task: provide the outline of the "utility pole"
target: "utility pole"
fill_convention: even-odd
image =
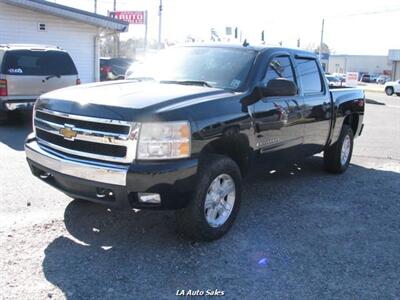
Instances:
[[[114,36],[114,56],[117,57],[119,56],[120,49],[118,48],[120,48],[119,37],[119,33],[115,33]],[[113,3],[113,8],[114,14],[116,11],[116,0],[114,0]]]
[[[97,0],[94,0],[94,13],[98,14],[97,13]]]
[[[161,37],[162,21],[162,11],[163,9],[162,4],[162,0],[160,0],[159,9],[159,24],[158,41],[158,47],[160,50],[161,46]]]
[[[320,42],[319,53],[319,58],[321,61],[322,57],[322,50],[323,44],[324,28],[324,18],[322,21],[321,36]]]
[[[144,49],[145,53],[147,52],[148,36],[148,12],[146,9],[145,14],[145,30],[144,45]]]

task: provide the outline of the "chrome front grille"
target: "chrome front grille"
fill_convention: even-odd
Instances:
[[[39,144],[57,151],[74,156],[121,163],[130,163],[135,159],[139,127],[138,123],[74,115],[42,109],[37,109],[34,115],[34,125],[37,139]]]

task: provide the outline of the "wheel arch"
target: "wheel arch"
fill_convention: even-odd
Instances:
[[[226,132],[223,136],[210,142],[204,146],[200,153],[200,163],[210,154],[217,154],[226,156],[232,159],[238,166],[242,175],[242,176],[246,175],[250,167],[251,155],[251,150],[248,137],[243,133],[229,134],[231,133]]]
[[[345,118],[343,122],[343,124],[349,125],[351,128],[353,132],[353,133],[355,137],[358,130],[359,126],[359,122],[360,118],[358,113],[349,113]],[[343,125],[342,126],[343,128]]]

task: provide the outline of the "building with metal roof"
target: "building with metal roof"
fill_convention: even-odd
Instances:
[[[100,40],[101,36],[115,35],[128,30],[129,23],[101,15],[43,0],[0,0],[0,44],[41,44],[58,46],[68,51],[74,61],[79,73],[82,82],[91,82],[99,80],[99,66]]]

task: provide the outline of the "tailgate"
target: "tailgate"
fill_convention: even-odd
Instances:
[[[76,75],[63,75],[59,77],[51,77],[51,78],[48,76],[44,83],[44,87],[45,91],[43,92],[47,92],[66,87],[74,85],[76,85],[76,80],[77,82],[78,76]]]
[[[7,80],[8,96],[27,96],[31,98],[35,98],[46,91],[45,76],[32,76],[10,75],[5,75],[5,79]]]

